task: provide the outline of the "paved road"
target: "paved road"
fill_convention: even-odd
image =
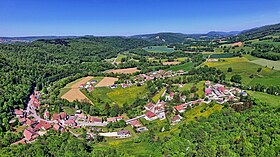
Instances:
[[[108,124],[106,122],[102,123],[94,123],[84,122],[80,122],[76,121],[77,125],[80,126],[99,126],[104,127]]]
[[[128,123],[135,120],[142,118],[146,117],[144,116],[146,115],[142,115],[138,116],[134,118],[127,120],[126,119],[126,123]]]

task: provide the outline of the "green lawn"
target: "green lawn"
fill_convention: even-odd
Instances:
[[[166,89],[166,87],[164,87],[152,98],[153,102],[155,102],[156,103],[160,98],[162,94],[163,94]]]
[[[176,71],[181,70],[188,71],[193,68],[193,63],[191,62],[186,62],[186,63],[178,65],[170,66],[171,67],[165,70],[171,70]]]
[[[161,53],[162,52],[174,52],[174,49],[173,48],[169,48],[166,46],[151,46],[143,48],[145,50],[151,52]]]

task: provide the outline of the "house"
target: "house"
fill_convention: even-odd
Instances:
[[[205,91],[205,96],[213,95],[212,94],[212,89],[210,88],[206,88]]]
[[[21,124],[24,124],[26,121],[26,119],[21,117],[19,117],[18,120]]]
[[[148,104],[144,106],[146,110],[151,111],[154,109],[155,105],[151,102],[148,103]]]
[[[20,109],[15,109],[14,112],[15,115],[18,116],[23,116],[23,111]]]
[[[126,84],[121,84],[122,88],[125,88],[129,86]]]
[[[25,129],[23,133],[24,137],[25,140],[30,141],[32,138],[32,136],[34,132],[31,131],[27,129]]]
[[[180,104],[182,105],[174,106],[175,110],[179,112],[180,113],[185,112],[185,108],[186,104]]]
[[[211,83],[208,79],[206,82],[205,80],[205,84],[208,88],[211,84]]]
[[[144,118],[147,120],[151,121],[157,119],[157,115],[150,111],[147,111]]]
[[[44,130],[47,130],[51,128],[51,126],[48,122],[41,120],[40,119],[39,124],[41,124],[41,128]]]
[[[135,128],[140,127],[143,125],[138,121],[138,120],[134,120],[128,123],[133,127],[137,127]]]
[[[166,101],[168,101],[172,100],[175,94],[174,92],[170,92],[170,94],[165,97]]]
[[[55,120],[59,121],[60,119],[60,114],[55,113],[52,115],[52,119],[50,120]]]
[[[71,126],[69,127],[76,126],[76,122],[73,120],[67,120],[63,123],[67,126]]]
[[[56,124],[53,125],[53,129],[57,131],[61,129],[61,126],[60,125],[56,123]]]
[[[165,112],[161,112],[157,114],[157,117],[161,120],[165,119],[166,117],[165,116]]]
[[[68,115],[64,112],[60,112],[59,116],[60,114],[60,119],[66,120],[67,116]]]
[[[177,123],[181,121],[182,117],[179,115],[175,115],[175,116],[171,118],[171,122],[173,123]]]
[[[44,114],[44,119],[49,119],[50,115],[48,111],[45,111]]]
[[[68,120],[74,120],[75,121],[78,117],[79,116],[75,116],[71,115],[68,117]]]
[[[109,123],[118,121],[117,120],[116,117],[111,117],[113,118],[107,118],[107,122]]]
[[[90,116],[88,116],[88,122],[98,123],[102,123],[102,118]]]
[[[120,116],[116,117],[116,120],[118,121],[123,119],[123,116]]]
[[[36,123],[34,120],[30,120],[29,118],[26,118],[26,123],[29,127],[30,126]]]
[[[84,88],[84,84],[80,84],[79,87],[80,88]]]
[[[120,130],[122,131],[118,131],[117,134],[120,138],[124,138],[132,136],[131,135],[129,130]]]
[[[96,88],[93,86],[91,86],[87,88],[88,92],[90,92],[94,90]]]

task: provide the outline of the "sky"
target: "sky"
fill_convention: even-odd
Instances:
[[[280,0],[0,0],[0,36],[35,36],[54,35],[59,36],[78,35],[94,35],[99,36],[122,35],[130,35],[163,32],[172,32],[192,34],[195,33],[206,33],[210,31],[237,31],[270,24],[280,23]]]

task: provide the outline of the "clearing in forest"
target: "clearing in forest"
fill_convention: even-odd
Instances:
[[[121,69],[109,70],[105,72],[108,73],[117,73],[128,74],[132,74],[136,72],[139,72],[141,70],[137,70],[136,66],[135,68],[131,68]]]
[[[115,84],[115,81],[119,80],[117,79],[119,78],[109,77],[105,77],[94,87],[103,87],[110,86]]]

